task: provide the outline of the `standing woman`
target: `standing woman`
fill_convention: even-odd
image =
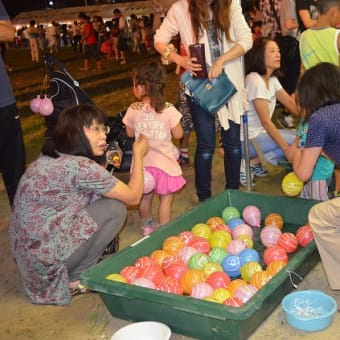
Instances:
[[[178,0],[172,5],[160,27],[156,32],[154,39],[156,50],[162,55],[162,59],[174,62],[194,74],[202,69],[202,65],[195,63],[196,59],[189,56],[181,56],[169,43],[171,39],[179,33],[182,42],[186,51],[189,51],[189,44],[204,43],[205,49],[206,62],[210,67],[208,74],[209,79],[217,78],[224,71],[237,88],[237,93],[217,113],[221,126],[221,137],[224,150],[224,162],[226,181],[225,188],[239,189],[239,176],[241,157],[240,128],[240,117],[247,109],[247,103],[244,85],[243,69],[241,57],[252,47],[252,35],[243,15],[242,10],[237,0]],[[198,198],[201,202],[211,197],[211,180],[212,160],[216,141],[215,118],[199,106],[189,95],[188,101],[197,137],[197,146],[195,156],[195,181]]]
[[[83,291],[79,281],[81,273],[96,263],[106,247],[124,225],[126,217],[126,204],[133,205],[138,204],[143,192],[143,158],[147,151],[148,145],[145,136],[141,135],[134,144],[133,149],[134,161],[129,182],[125,184],[113,176],[100,164],[96,160],[104,155],[107,146],[106,139],[108,128],[105,124],[106,118],[103,112],[91,105],[83,104],[65,110],[60,115],[52,137],[45,142],[41,156],[30,165],[20,180],[15,198],[9,225],[11,253],[17,264],[22,278],[25,291],[32,303],[64,305],[70,302],[71,296]]]

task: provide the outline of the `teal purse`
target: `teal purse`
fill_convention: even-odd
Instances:
[[[234,85],[227,76],[223,70],[222,74],[218,77],[210,81],[208,78],[194,78],[188,70],[181,75],[180,80],[191,93],[194,101],[204,110],[208,112],[213,115],[224,105],[228,102],[228,101],[237,91]]]

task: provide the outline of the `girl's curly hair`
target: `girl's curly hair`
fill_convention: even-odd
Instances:
[[[151,105],[155,110],[156,112],[160,113],[164,108],[166,100],[165,100],[166,76],[166,72],[164,68],[160,63],[156,61],[152,61],[152,62],[138,66],[133,72],[133,79],[135,86],[139,85],[143,85],[145,90],[145,94],[143,95],[150,97],[151,101]]]

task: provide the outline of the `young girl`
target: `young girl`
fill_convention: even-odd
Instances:
[[[294,140],[296,135],[296,131],[277,129],[271,119],[275,109],[277,99],[289,110],[297,115],[298,110],[294,101],[282,87],[277,77],[277,74],[280,67],[281,57],[279,48],[276,42],[270,38],[260,37],[254,43],[253,47],[246,56],[246,72],[247,76],[245,81],[247,94],[249,104],[248,121],[249,139],[255,139],[262,151],[268,161],[274,165],[277,165],[279,161],[285,158],[285,153],[288,147]],[[249,148],[252,174],[260,177],[265,175],[265,171],[261,165],[256,151],[251,142]],[[246,180],[245,171],[241,168],[240,180],[242,185]]]
[[[129,137],[137,137],[142,134],[147,137],[149,144],[149,150],[144,159],[144,167],[155,178],[155,187],[153,191],[143,195],[139,208],[140,216],[143,222],[143,234],[148,235],[153,231],[155,226],[152,217],[152,201],[154,193],[158,194],[160,198],[160,203],[158,211],[158,221],[160,225],[164,225],[170,221],[171,208],[173,200],[173,194],[182,188],[185,183],[181,169],[176,159],[174,151],[174,146],[172,142],[172,137],[179,139],[183,136],[183,130],[180,123],[182,115],[173,105],[165,101],[164,91],[166,83],[165,76],[165,69],[157,62],[151,62],[136,68],[133,74],[133,88],[134,94],[139,101],[130,105],[124,117],[123,121],[126,126],[126,132]]]
[[[340,162],[340,68],[329,63],[321,63],[306,71],[299,82],[297,90],[297,97],[302,110],[310,115],[308,122],[308,128],[306,142],[303,149],[299,149],[293,144],[287,152],[290,161],[292,161],[294,171],[299,178],[303,181],[308,181],[312,174],[316,164],[321,154],[333,159],[339,166]],[[340,254],[339,250],[340,234],[340,198],[334,199],[320,203],[311,208],[309,215],[309,223],[313,231],[314,237],[331,290],[340,290]]]
[[[317,161],[312,175],[310,179],[305,183],[302,191],[300,195],[301,198],[319,200],[324,201],[328,200],[328,187],[332,179],[332,175],[334,170],[334,162],[327,158],[321,155]],[[308,129],[308,121],[312,113],[313,112],[306,111],[302,113],[302,119],[298,125],[297,132],[298,136],[296,138],[295,143],[300,147],[298,148],[303,148],[305,143]]]

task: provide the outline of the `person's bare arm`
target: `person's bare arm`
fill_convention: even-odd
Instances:
[[[171,131],[172,135],[174,138],[179,139],[183,137],[183,129],[181,123],[178,123]]]
[[[314,170],[317,161],[322,151],[321,147],[315,147],[299,149],[293,144],[288,148],[290,149],[288,153],[292,156],[288,157],[291,159],[293,165],[293,169],[295,173],[299,178],[301,180],[305,182],[309,180]]]
[[[304,10],[299,10],[298,13],[306,29],[307,29],[315,25],[317,21],[316,19],[312,19],[310,13],[307,9],[302,9]]]
[[[1,21],[0,22],[0,41],[5,41],[5,42],[9,41],[13,41],[15,37],[15,28],[14,28],[9,20],[3,20]]]
[[[298,115],[298,108],[295,102],[291,96],[282,88],[282,89],[276,92],[276,97],[280,102],[282,104],[287,108],[289,112],[293,113],[294,115]]]
[[[104,197],[117,199],[129,205],[137,205],[142,197],[144,184],[143,165],[143,159],[148,150],[148,145],[146,137],[144,135],[140,135],[140,137],[134,142],[133,149],[133,159],[129,182],[126,184],[119,180],[116,184],[110,191],[103,195]]]
[[[285,28],[288,30],[292,30],[298,28],[298,22],[295,20],[291,19],[287,19],[285,22]]]

